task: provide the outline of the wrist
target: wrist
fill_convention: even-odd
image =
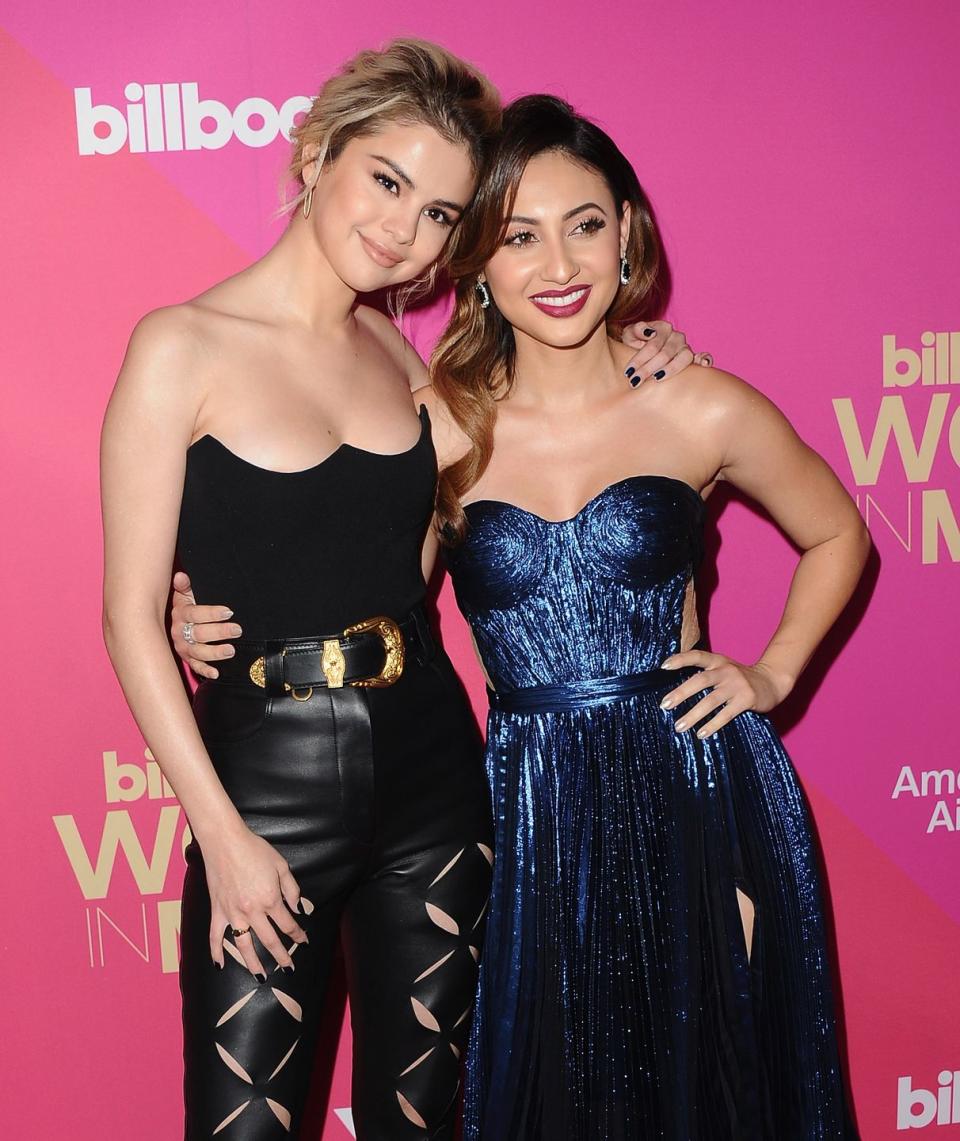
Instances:
[[[753,668],[763,674],[767,678],[775,693],[777,703],[781,702],[790,694],[796,683],[797,675],[785,668],[761,658],[755,664]]]
[[[190,825],[192,833],[203,853],[212,852],[219,848],[228,847],[248,834],[249,830],[242,818],[231,804],[228,810],[214,818],[205,817],[195,825],[192,819]]]

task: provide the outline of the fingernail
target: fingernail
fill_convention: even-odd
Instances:
[[[641,376],[633,376],[630,381],[631,387],[636,388],[641,382]]]
[[[224,965],[223,962],[215,962],[214,966],[215,965],[217,969],[222,971],[224,969]]]
[[[242,634],[242,628],[238,625],[235,624],[231,627],[230,632],[233,637],[240,637]]]
[[[660,668],[664,670],[670,670],[676,668],[675,664],[669,659],[666,659],[662,664]]]
[[[653,375],[653,379],[656,381],[662,380],[665,376],[665,370],[660,370]]]
[[[221,620],[228,620],[233,617],[234,611],[227,609],[223,609]]]
[[[696,734],[699,739],[703,739],[709,735],[706,730],[701,729]]]
[[[229,645],[225,647],[225,651],[224,656],[229,657],[235,656],[236,651],[233,646]]]
[[[643,330],[643,335],[646,337],[650,337],[655,334],[655,330],[648,327]]]
[[[281,971],[286,974],[293,974],[295,967],[291,964],[292,965],[281,965]]]
[[[677,732],[681,732],[685,730],[687,726],[685,720],[681,719],[675,723],[675,729]]]
[[[669,698],[664,698],[660,704],[660,708],[666,710],[670,709],[674,704],[672,699],[668,697]]]
[[[635,372],[635,368],[632,366],[626,369],[625,374],[627,378],[631,378]]]
[[[255,979],[260,983],[264,983],[267,981],[267,977],[265,973],[260,972],[254,975]]]

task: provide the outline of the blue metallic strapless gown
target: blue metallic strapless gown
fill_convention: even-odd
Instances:
[[[496,819],[496,859],[477,1007],[468,1060],[465,1123],[466,1141],[805,1141],[854,1137],[844,1104],[814,846],[804,800],[788,756],[766,717],[746,712],[705,742],[673,730],[676,711],[661,711],[658,703],[684,676],[657,669],[679,647],[685,592],[700,552],[704,502],[689,485],[663,476],[636,476],[609,486],[571,520],[555,523],[503,502],[481,501],[468,506],[468,536],[449,558],[454,587],[495,689],[488,723],[487,762]],[[738,887],[756,903],[756,924],[749,962],[736,895]]]

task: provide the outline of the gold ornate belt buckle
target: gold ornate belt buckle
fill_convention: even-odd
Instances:
[[[361,688],[381,688],[393,685],[402,675],[405,659],[405,650],[402,632],[394,620],[385,616],[377,616],[347,628],[342,635],[346,638],[355,635],[370,632],[376,633],[383,641],[385,652],[385,661],[378,676],[351,681],[348,685]]]
[[[393,685],[402,676],[405,660],[405,650],[402,632],[394,620],[385,616],[377,616],[347,628],[340,637],[345,638],[365,633],[375,633],[383,642],[385,653],[384,663],[379,674],[373,677],[354,680],[345,684],[361,688],[381,688]],[[344,687],[345,661],[339,639],[326,639],[323,644],[321,666],[328,688],[335,689]],[[261,655],[249,666],[249,677],[254,684],[261,688],[266,688],[265,659]],[[307,701],[312,695],[312,686],[300,692],[285,682],[283,687],[296,701]]]

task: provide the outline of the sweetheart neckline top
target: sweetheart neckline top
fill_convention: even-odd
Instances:
[[[706,502],[701,495],[691,484],[675,477],[653,473],[640,473],[621,478],[608,484],[589,499],[573,515],[561,520],[549,519],[532,510],[510,502],[494,498],[484,498],[472,501],[464,505],[464,513],[468,512],[472,508],[502,508],[515,511],[549,526],[561,526],[576,522],[592,507],[609,494],[622,487],[638,481],[659,481],[679,486],[689,492],[699,505],[699,509],[705,509]]]
[[[425,593],[420,554],[434,509],[437,464],[427,412],[421,409],[419,438],[407,450],[394,453],[374,452],[346,442],[324,460],[308,468],[287,472],[260,466],[235,454],[214,436],[204,437],[187,452],[177,545],[180,563],[191,577],[198,602],[228,604],[249,638],[289,638],[340,629],[378,613],[400,619],[422,601]]]
[[[188,454],[202,444],[212,443],[222,452],[238,463],[268,476],[302,476],[312,474],[323,468],[343,452],[348,451],[378,459],[390,460],[408,456],[421,446],[428,434],[429,416],[426,406],[421,403],[418,415],[420,423],[420,433],[412,445],[398,452],[379,452],[364,448],[346,441],[342,442],[328,455],[317,463],[301,469],[281,470],[264,467],[240,456],[213,434],[206,433],[191,444],[187,450]]]
[[[447,549],[447,562],[459,606],[473,629],[474,639],[495,690],[500,691],[648,671],[680,649],[688,584],[702,555],[705,502],[689,483],[670,476],[642,473],[620,479],[603,488],[567,520],[551,520],[506,501],[478,500],[467,506],[468,526],[462,542]]]

